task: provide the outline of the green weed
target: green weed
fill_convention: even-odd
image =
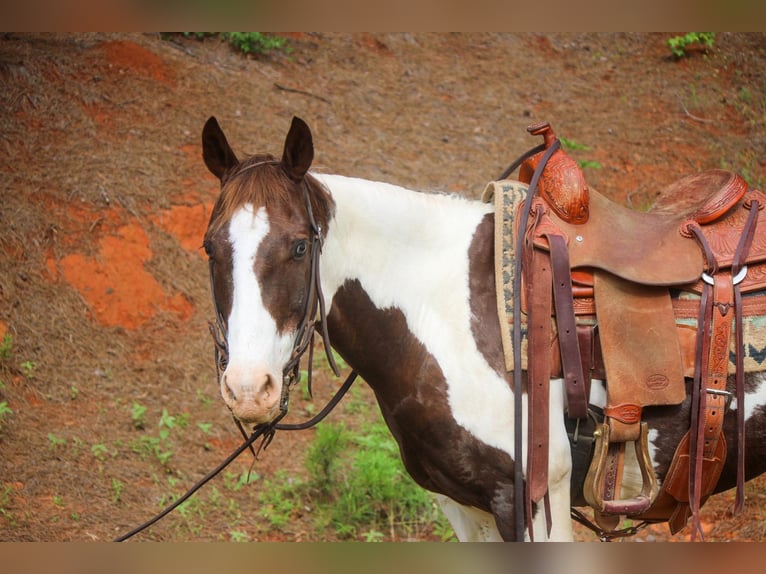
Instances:
[[[687,49],[690,45],[697,44],[702,46],[706,50],[713,47],[715,36],[715,32],[690,32],[682,36],[676,36],[668,39],[667,44],[674,57],[679,60],[687,55]]]
[[[11,358],[13,345],[13,338],[11,334],[7,333],[3,337],[2,341],[0,343],[0,360],[6,360]]]
[[[20,363],[21,370],[25,377],[30,378],[34,378],[34,373],[38,365],[32,361],[28,360]]]
[[[134,402],[131,408],[131,417],[134,428],[140,430],[145,428],[146,422],[146,414],[147,408],[139,403]]]
[[[273,50],[282,51],[288,54],[289,48],[287,39],[279,36],[266,35],[260,32],[225,32],[220,35],[234,47],[245,54],[262,54]]]
[[[591,149],[586,145],[578,142],[572,139],[561,136],[560,135],[559,139],[563,148],[569,150],[573,150],[588,151]]]
[[[305,465],[310,477],[310,487],[322,495],[326,495],[334,490],[337,486],[336,480],[341,461],[341,454],[347,446],[349,440],[345,425],[341,423],[336,425],[332,424],[318,425],[315,438],[307,450],[306,454]]]
[[[2,424],[6,416],[13,414],[13,410],[8,406],[7,401],[2,401],[0,404],[0,428],[2,428]]]
[[[140,455],[144,459],[154,456],[159,461],[161,465],[165,466],[173,456],[172,450],[168,450],[168,446],[163,437],[153,437],[144,435],[138,439],[131,442],[131,448],[133,452]]]
[[[183,37],[192,38],[202,41],[207,38],[216,36],[225,41],[237,50],[246,54],[262,54],[272,51],[281,51],[284,53],[289,53],[290,49],[288,41],[286,38],[274,35],[269,35],[259,32],[222,32],[218,33],[210,32],[182,32]],[[164,33],[160,36],[166,40],[171,39],[172,34]]]
[[[49,450],[55,450],[57,447],[66,445],[68,439],[55,436],[53,433],[48,433]]]
[[[115,504],[120,501],[121,495],[124,489],[124,484],[119,480],[113,477],[111,481],[112,496],[112,500]]]
[[[574,140],[563,137],[559,137],[562,147],[567,150],[576,151],[590,151],[590,147]],[[589,168],[592,169],[601,169],[602,165],[598,161],[584,159],[577,161],[578,165],[583,169]]]
[[[15,516],[6,508],[10,506],[11,498],[12,487],[6,485],[0,492],[0,517],[3,517],[12,527],[16,525]]]
[[[288,477],[284,469],[276,472],[274,478],[264,481],[263,489],[258,498],[261,505],[261,515],[269,521],[272,527],[281,528],[289,524],[293,513],[299,507],[303,486],[303,482],[299,479]]]
[[[238,474],[227,470],[224,474],[224,481],[226,488],[234,492],[241,490],[243,487],[258,481],[261,477],[256,473],[248,471],[243,471]]]
[[[249,542],[250,538],[246,532],[235,530],[230,530],[229,533],[230,540],[233,542]]]
[[[109,452],[107,447],[104,444],[100,443],[99,444],[95,444],[91,446],[91,452],[94,457],[101,461],[104,461],[106,456]]]

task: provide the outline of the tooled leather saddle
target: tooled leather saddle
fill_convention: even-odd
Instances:
[[[672,532],[680,530],[692,517],[692,540],[701,532],[698,510],[716,486],[728,449],[722,432],[723,420],[732,392],[726,388],[729,374],[735,374],[737,403],[743,405],[744,387],[742,320],[749,314],[764,314],[765,295],[742,296],[766,290],[766,195],[749,187],[739,175],[719,169],[690,175],[674,183],[662,196],[683,199],[659,204],[653,212],[639,212],[615,203],[589,187],[579,166],[563,150],[548,122],[528,127],[530,134],[543,136],[544,144],[520,163],[518,180],[529,185],[529,196],[516,218],[521,281],[520,306],[526,318],[527,346],[528,437],[526,507],[547,498],[548,384],[551,376],[564,378],[567,398],[567,417],[578,422],[594,418],[589,406],[590,381],[595,377],[606,382],[606,405],[595,424],[593,451],[587,474],[575,488],[594,512],[598,525],[614,530],[623,515],[650,521],[668,521]],[[670,469],[660,487],[649,456],[647,423],[642,421],[643,407],[680,404],[687,398],[687,378],[692,381],[690,428],[677,448]],[[622,496],[621,475],[628,445],[632,445],[644,481],[640,492]],[[737,444],[737,509],[742,509],[744,476],[744,409],[739,409]],[[522,348],[516,328],[513,345]],[[692,324],[679,324],[679,318],[689,319]]]

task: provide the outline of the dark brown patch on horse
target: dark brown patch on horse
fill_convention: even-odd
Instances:
[[[489,365],[502,377],[508,377],[505,369],[502,348],[500,344],[501,338],[500,325],[497,313],[494,273],[494,214],[487,214],[477,228],[469,250],[469,283],[471,318],[471,330],[480,352]]]
[[[445,494],[457,502],[493,513],[500,499],[512,505],[513,461],[507,453],[479,441],[465,429],[456,423],[449,407],[445,377],[437,361],[409,330],[404,314],[396,308],[377,309],[358,281],[354,280],[343,285],[335,295],[328,318],[328,325],[333,346],[359,373],[374,391],[385,420],[398,443],[405,466],[416,482],[427,489]]]

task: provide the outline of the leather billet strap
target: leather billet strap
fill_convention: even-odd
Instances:
[[[569,417],[581,419],[587,417],[588,400],[584,370],[575,316],[571,276],[566,238],[558,230],[554,229],[541,229],[549,246],[553,277],[553,298],[555,306],[556,325],[561,359],[561,365],[567,400],[567,413]]]

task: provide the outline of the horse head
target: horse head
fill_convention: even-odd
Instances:
[[[211,117],[204,126],[202,137],[204,162],[221,183],[221,192],[212,213],[204,240],[204,247],[210,261],[211,287],[226,355],[219,380],[222,397],[236,418],[246,424],[269,423],[280,414],[285,374],[296,367],[316,315],[318,255],[333,207],[329,194],[308,173],[314,154],[310,129],[300,118],[293,118],[280,160],[269,154],[259,154],[240,161],[234,153],[217,121]]]

